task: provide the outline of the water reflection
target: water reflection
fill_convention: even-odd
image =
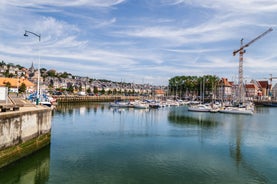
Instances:
[[[257,170],[258,169],[253,166],[248,162],[252,160],[249,160],[246,155],[245,157],[242,149],[246,146],[243,143],[243,132],[242,130],[244,129],[243,124],[242,122],[237,122],[235,128],[235,135],[231,136],[235,138],[234,143],[230,143],[229,147],[230,153],[231,158],[235,161],[238,172],[242,169],[245,172],[250,175],[253,181],[251,182],[256,183],[268,183],[268,181],[267,177]]]
[[[75,113],[83,115],[88,114],[92,111],[96,114],[99,109],[102,113],[104,111],[106,107],[107,107],[105,103],[92,103],[86,102],[88,103],[61,103],[57,105],[55,110],[54,112],[53,110],[54,114],[66,116],[70,115],[71,116]]]
[[[12,164],[0,169],[0,183],[3,184],[13,184],[17,183],[24,184],[44,184],[48,181],[49,177],[50,167],[50,145],[37,152],[32,155],[22,159]]]
[[[177,111],[170,111],[168,115],[168,121],[177,125],[194,125],[207,128],[213,128],[220,125],[221,123],[216,120],[215,116],[210,116],[206,113],[194,113],[196,114],[189,113],[181,113]]]
[[[261,113],[265,114],[269,114],[270,112],[270,107],[257,107],[255,110],[256,113],[260,113],[261,115]]]
[[[276,115],[277,109],[268,109],[269,112],[255,114],[254,116],[232,115],[217,113],[202,113],[188,112],[186,107],[174,107],[155,109],[130,109],[110,108],[107,103],[83,103],[79,104],[60,104],[54,112],[51,141],[51,160],[49,164],[49,147],[45,157],[32,156],[26,161],[14,164],[0,171],[0,183],[6,184],[19,183],[37,183],[48,184],[65,183],[69,184],[82,183],[160,183],[247,183],[276,183],[277,179],[276,174],[277,167],[276,146],[277,136]],[[48,170],[51,163],[51,171]]]

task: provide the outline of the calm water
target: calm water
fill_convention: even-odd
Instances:
[[[187,183],[191,184],[214,183],[237,183],[248,184],[277,183],[277,108],[258,108],[256,114],[252,116],[243,115],[199,113],[195,112],[188,112],[186,107],[173,107],[154,110],[120,109],[110,109],[107,104],[83,104],[71,106],[61,105],[53,114],[51,145],[33,155],[0,170],[0,184],[30,184],[34,183],[49,184],[89,184],[93,183],[122,184],[135,184],[139,183],[148,184],[156,183],[161,184]]]

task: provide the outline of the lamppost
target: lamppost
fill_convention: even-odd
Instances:
[[[38,53],[39,57],[38,70],[38,77],[37,86],[37,90],[36,105],[40,104],[39,103],[40,93],[40,85],[39,87],[40,81],[40,48],[38,49],[39,55]],[[37,37],[38,37],[40,43],[41,37],[41,35],[39,34],[37,34],[33,32],[25,30],[24,36],[27,36],[25,37],[29,36],[28,33],[32,34]],[[40,44],[39,45],[40,47]]]

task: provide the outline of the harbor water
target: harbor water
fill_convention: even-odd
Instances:
[[[188,112],[186,106],[170,107],[155,109],[126,109],[110,108],[107,103],[92,103],[88,104],[61,104],[53,111],[51,144],[45,148],[30,156],[1,169],[0,170],[0,184],[90,184],[94,183],[101,184],[176,184],[187,183],[192,184],[219,183],[254,184],[277,183],[277,108],[257,107],[254,115],[241,115],[214,113]]]

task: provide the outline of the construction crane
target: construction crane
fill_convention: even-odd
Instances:
[[[271,96],[273,96],[271,95],[276,96],[276,92],[275,91],[275,95],[274,95],[272,90],[273,88],[272,84],[273,86],[272,81],[273,79],[277,79],[277,77],[273,77],[271,73],[270,75],[269,82],[270,88],[266,90],[268,90],[268,95]]]
[[[235,56],[239,51],[239,86],[238,84],[239,90],[239,101],[242,102],[243,102],[244,95],[243,80],[243,54],[245,53],[245,49],[243,49],[249,46],[256,41],[264,36],[268,33],[272,31],[274,29],[270,28],[268,30],[261,34],[257,37],[251,41],[246,44],[243,45],[243,37],[241,40],[241,47],[233,52],[233,56]]]
[[[277,77],[273,77],[271,73],[270,76],[269,80],[271,85],[272,85],[272,81],[273,79],[277,79]]]

